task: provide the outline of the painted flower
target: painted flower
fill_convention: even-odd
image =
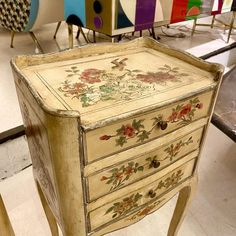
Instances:
[[[203,103],[198,103],[196,106],[196,108],[201,109],[203,108]]]
[[[86,83],[92,84],[96,83],[101,82],[101,79],[100,78],[103,72],[102,70],[94,69],[87,69],[83,71],[80,78],[81,80],[82,81]]]
[[[108,179],[106,176],[102,176],[101,179],[101,181],[104,181]]]
[[[85,84],[81,83],[74,83],[70,89],[68,89],[69,94],[73,95],[77,94],[81,92],[85,86]],[[65,89],[65,87],[62,88]]]
[[[134,171],[135,170],[131,167],[129,165],[126,169],[126,172],[123,174],[128,175],[129,175],[133,173]]]
[[[101,140],[108,140],[113,136],[108,135],[104,135],[99,138]]]
[[[190,112],[192,108],[191,104],[188,104],[184,106],[183,107],[178,116],[180,118],[181,118],[186,115]]]
[[[154,83],[165,83],[168,79],[169,81],[172,80],[172,81],[177,79],[176,78],[175,76],[165,72],[159,71],[161,72],[149,72],[146,74],[139,74],[137,75],[137,79],[141,80],[142,82],[151,83],[149,84]]]
[[[133,125],[128,124],[127,125],[123,127],[123,135],[127,136],[131,138],[135,136],[135,129],[131,126]]]
[[[172,114],[168,117],[168,121],[172,122],[176,120],[178,116],[178,112],[174,111],[176,112],[172,112]]]

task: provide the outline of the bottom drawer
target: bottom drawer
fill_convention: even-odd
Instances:
[[[130,195],[125,195],[125,197],[119,198],[96,209],[90,212],[89,212],[88,216],[90,224],[90,232],[100,227],[105,225],[116,221],[122,218],[131,213],[143,205],[153,200],[168,190],[175,187],[181,182],[192,175],[194,164],[194,159],[198,152],[194,152],[185,157],[186,163],[178,167],[177,162],[175,168],[173,164],[173,169],[169,173],[158,179],[154,179],[150,184],[144,185],[140,180],[140,187],[137,191],[137,188],[132,188],[132,185],[128,187],[130,191]]]
[[[145,205],[130,214],[127,214],[127,216],[111,224],[103,225],[105,226],[100,229],[96,230],[90,233],[90,235],[95,236],[100,236],[115,231],[133,224],[139,221],[145,217],[146,216],[156,211],[176,195],[179,191],[185,187],[190,186],[191,182],[196,180],[192,178],[188,178],[188,179],[180,184],[175,188],[162,195],[158,198],[157,198]]]

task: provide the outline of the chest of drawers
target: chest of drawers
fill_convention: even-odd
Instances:
[[[53,235],[58,235],[57,222],[65,236],[103,235],[132,224],[158,209],[179,192],[177,204],[169,229],[169,236],[176,235],[197,181],[196,171],[200,153],[215,102],[223,71],[222,66],[205,62],[190,55],[167,47],[147,38],[142,38],[128,43],[96,45],[47,55],[29,56],[18,56],[12,60],[12,64],[17,92],[24,122],[33,165],[33,172],[43,206]]]

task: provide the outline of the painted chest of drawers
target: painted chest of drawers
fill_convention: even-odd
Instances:
[[[38,189],[53,235],[58,235],[57,222],[65,236],[103,235],[132,224],[158,209],[179,192],[177,204],[169,229],[169,235],[176,235],[180,223],[183,217],[197,181],[196,169],[199,156],[215,102],[223,71],[222,66],[205,62],[190,55],[167,47],[147,38],[142,38],[128,43],[118,44],[104,44],[75,49],[54,54],[33,56],[18,56],[12,60],[13,72],[33,164],[33,170]]]

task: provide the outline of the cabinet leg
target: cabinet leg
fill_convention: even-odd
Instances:
[[[1,197],[1,194],[0,196],[0,235],[5,236],[13,236],[15,235],[10,221],[5,207],[3,201]]]
[[[195,192],[197,183],[197,177],[195,177],[192,181],[190,185],[183,188],[179,193],[179,194],[176,206],[172,217],[168,232],[168,236],[177,236],[178,231],[181,224],[185,216],[186,212],[187,209]]]
[[[52,236],[59,236],[58,228],[56,220],[46,200],[44,195],[38,182],[36,180],[36,184],[37,188],[40,198],[45,213],[49,224]]]

